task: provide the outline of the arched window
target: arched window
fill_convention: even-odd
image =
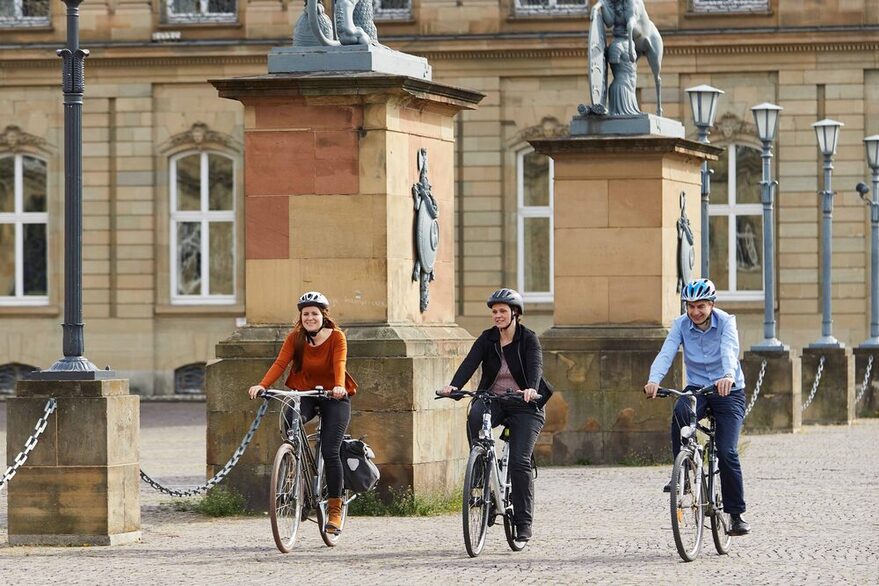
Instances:
[[[235,226],[235,167],[233,159],[226,155],[210,151],[189,152],[173,156],[170,161],[170,232],[171,302],[177,304],[233,304],[235,300],[235,269],[236,265]]]
[[[0,156],[0,305],[48,305],[47,242],[47,162],[32,155],[17,153]]]
[[[710,218],[710,276],[724,299],[743,300],[763,300],[763,235],[761,193],[762,162],[760,149],[742,144],[730,144],[721,159],[712,165],[714,172],[712,179],[709,210]]]
[[[200,394],[205,392],[205,371],[206,363],[200,362],[186,365],[175,370],[174,377],[174,383],[175,393],[180,394]]]
[[[18,363],[8,363],[0,366],[0,394],[10,395],[15,393],[16,382],[32,371],[40,369],[35,367]]]
[[[526,300],[536,302],[553,302],[553,261],[554,257],[553,234],[553,163],[551,158],[528,148],[517,153],[517,261],[518,289]]]

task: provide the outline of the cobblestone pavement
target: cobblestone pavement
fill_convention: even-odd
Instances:
[[[142,485],[143,542],[114,548],[45,548],[8,546],[6,498],[0,496],[0,584],[196,584],[237,583],[286,584],[301,579],[337,584],[533,583],[670,584],[758,583],[811,584],[879,584],[879,420],[861,420],[849,427],[808,427],[796,435],[747,436],[742,450],[752,535],[735,539],[729,556],[715,555],[709,532],[703,554],[695,563],[683,564],[676,554],[670,528],[667,497],[660,492],[669,467],[575,467],[542,469],[538,480],[535,540],[521,553],[508,550],[500,527],[490,528],[486,548],[478,559],[469,559],[463,548],[459,515],[430,518],[351,518],[340,546],[324,548],[314,524],[305,525],[297,550],[285,556],[275,551],[266,517],[215,520],[173,510],[170,499]],[[141,450],[144,469],[170,484],[184,485],[201,483],[205,453],[203,404],[143,404]],[[5,409],[0,403],[0,463],[5,459]]]

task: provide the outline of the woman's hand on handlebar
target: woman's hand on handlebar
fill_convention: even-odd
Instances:
[[[529,388],[519,391],[522,393],[522,397],[525,402],[530,402],[540,397],[539,393],[534,389]]]
[[[446,385],[441,390],[436,391],[436,395],[448,397],[452,393],[459,390],[459,389],[455,387],[450,385]]]
[[[341,386],[335,386],[329,393],[333,399],[341,400],[347,397],[347,392],[345,388]]]
[[[644,393],[651,399],[655,398],[658,390],[660,388],[658,384],[653,382],[648,382],[644,387]]]
[[[248,395],[251,400],[257,398],[259,393],[265,391],[265,388],[261,385],[258,384],[250,387],[248,391]]]

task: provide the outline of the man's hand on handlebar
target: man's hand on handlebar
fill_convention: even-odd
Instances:
[[[655,398],[658,390],[660,388],[658,384],[653,382],[648,382],[644,387],[644,393],[651,399]]]
[[[265,388],[261,385],[254,385],[249,388],[248,393],[250,400],[257,398],[259,393],[265,391]]]
[[[715,382],[715,386],[718,394],[722,397],[728,396],[731,391],[734,381],[732,378],[726,377],[720,379]]]

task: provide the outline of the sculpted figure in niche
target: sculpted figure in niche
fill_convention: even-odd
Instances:
[[[589,39],[589,78],[592,107],[581,106],[581,113],[597,115],[636,115],[641,113],[636,100],[637,58],[645,54],[655,79],[657,107],[656,114],[662,116],[660,71],[663,52],[663,42],[658,30],[647,14],[643,0],[600,0],[593,6]],[[608,47],[606,28],[611,28],[612,37]],[[613,80],[608,88],[608,67],[613,75]]]
[[[373,0],[334,0],[333,5],[333,21],[326,14],[323,0],[305,0],[305,10],[295,25],[293,42],[294,46],[329,46],[378,44],[377,31],[374,20]],[[335,32],[334,34],[333,22],[335,23]]]

